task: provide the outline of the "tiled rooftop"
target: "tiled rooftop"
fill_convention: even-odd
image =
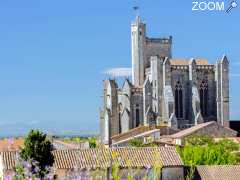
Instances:
[[[4,151],[0,153],[1,157],[2,155],[2,159],[3,169],[6,170],[13,169],[14,165],[15,167],[17,156],[17,151]]]
[[[10,139],[1,139],[0,142],[0,151],[14,151],[18,150],[22,147],[24,143],[24,139],[22,138],[17,139],[13,138],[8,138]]]
[[[240,178],[240,165],[215,165],[213,166],[197,166],[197,171],[202,180],[239,180]]]
[[[142,148],[125,148],[107,149],[109,148],[103,149],[95,149],[73,150],[59,150],[53,151],[55,161],[53,166],[58,169],[72,169],[77,167],[82,169],[87,168],[91,169],[100,168],[105,168],[110,167],[111,164],[116,164],[122,167],[140,167],[160,165],[165,166],[163,167],[170,166],[182,166],[183,164],[178,153],[176,151],[175,147],[146,147]],[[2,158],[3,156],[3,161],[4,169],[11,169],[14,167],[16,156],[16,152],[13,151],[9,152],[1,152]]]

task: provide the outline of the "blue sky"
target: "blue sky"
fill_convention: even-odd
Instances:
[[[86,1],[72,0],[43,0],[39,1],[25,0],[0,1],[0,135],[14,135],[26,133],[31,128],[39,128],[51,133],[70,133],[85,134],[97,132],[99,125],[99,108],[101,104],[102,86],[102,80],[107,77],[101,73],[109,68],[124,67],[131,67],[130,36],[130,24],[135,15],[132,8],[136,4],[140,6],[140,13],[142,18],[147,24],[147,32],[150,37],[173,35],[173,56],[182,58],[201,57],[206,58],[213,63],[226,52],[231,63],[231,119],[240,119],[240,112],[239,107],[240,97],[239,92],[240,70],[240,7],[236,8],[230,14],[214,11],[192,12],[192,2],[188,0],[184,1],[174,0],[147,0],[137,1],[123,0],[119,1],[107,0],[90,0]]]

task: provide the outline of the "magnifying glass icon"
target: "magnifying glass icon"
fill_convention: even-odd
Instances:
[[[235,0],[230,3],[230,7],[228,8],[226,12],[229,13],[232,9],[237,7],[238,5],[236,0]]]

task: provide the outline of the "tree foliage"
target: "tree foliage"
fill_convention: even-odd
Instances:
[[[238,159],[239,159],[236,153],[232,153],[239,150],[239,145],[231,140],[225,139],[216,142],[211,138],[206,136],[202,137],[198,136],[200,137],[191,137],[186,140],[186,145],[182,148],[178,148],[178,150],[183,161],[185,165],[191,166],[202,165],[220,165],[235,164],[239,162]]]
[[[46,172],[48,168],[52,166],[54,162],[54,158],[52,153],[53,147],[51,143],[47,138],[47,135],[43,133],[38,130],[31,130],[26,138],[24,142],[24,146],[20,153],[20,157],[24,160],[29,162],[34,161],[36,161],[37,162],[40,169],[39,171],[39,175],[40,177],[45,176],[43,175],[49,172]]]
[[[97,141],[96,137],[89,137],[88,142],[89,140],[89,147],[92,148],[96,148],[97,146]]]
[[[188,145],[199,146],[210,145],[214,144],[214,142],[213,138],[212,138],[208,136],[192,136],[188,137],[185,141],[186,141],[185,144]]]
[[[77,137],[65,138],[64,141],[67,142],[77,142],[75,143],[87,142],[89,143],[89,147],[92,148],[97,148],[98,144],[97,142],[97,138],[93,136],[91,137],[87,137],[75,136]]]

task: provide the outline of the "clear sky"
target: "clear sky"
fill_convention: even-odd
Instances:
[[[229,13],[213,11],[192,11],[192,0],[118,0],[40,0],[1,0],[0,5],[0,135],[13,135],[25,133],[31,128],[39,128],[51,133],[70,133],[85,134],[97,132],[99,125],[99,108],[101,104],[102,86],[102,80],[106,77],[102,72],[109,68],[124,67],[131,67],[130,34],[130,24],[135,16],[132,7],[136,5],[140,6],[140,15],[147,24],[147,30],[148,36],[158,37],[173,35],[173,56],[182,58],[201,57],[206,58],[213,63],[226,53],[231,63],[231,119],[240,119],[240,111],[239,107],[240,95],[240,6]],[[230,1],[224,0],[226,6]]]

